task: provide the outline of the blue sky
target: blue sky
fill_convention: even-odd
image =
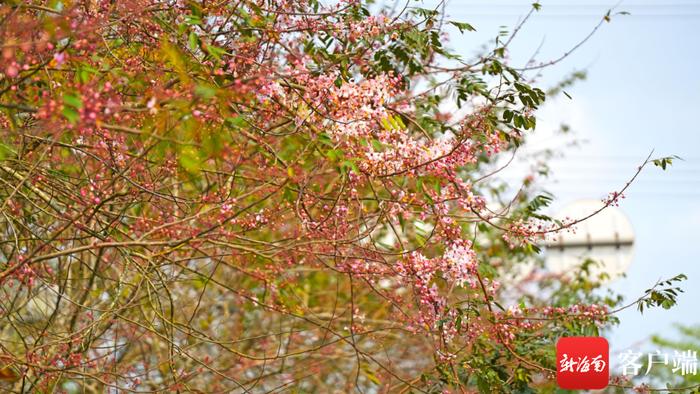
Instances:
[[[586,69],[589,78],[566,90],[572,99],[563,96],[548,103],[538,115],[538,144],[542,147],[563,143],[551,135],[561,122],[569,124],[577,139],[587,141],[576,149],[570,149],[566,160],[552,162],[556,181],[547,185],[559,198],[559,205],[583,198],[600,198],[621,187],[653,148],[656,156],[678,155],[684,158],[666,172],[652,166],[645,170],[629,190],[621,208],[631,221],[636,235],[634,258],[625,278],[612,282],[611,287],[633,301],[659,279],[685,273],[689,278],[682,286],[685,290],[676,307],[670,310],[652,310],[640,315],[633,307],[619,314],[622,322],[608,337],[613,354],[634,345],[642,346],[653,333],[673,336],[673,322],[687,325],[700,324],[700,267],[697,250],[700,240],[700,138],[697,120],[700,109],[700,1],[653,1],[632,0],[620,2],[616,10],[627,11],[632,15],[616,16],[580,48],[559,64],[545,70],[539,86],[550,86],[572,71]],[[571,1],[541,1],[542,10],[531,18],[511,45],[512,65],[521,65],[541,46],[538,59],[545,61],[559,57],[589,33],[614,2],[577,0]],[[472,54],[484,43],[494,38],[502,25],[512,29],[528,11],[532,1],[454,1],[447,4],[448,19],[471,23],[478,32],[453,36],[449,45],[462,54]]]

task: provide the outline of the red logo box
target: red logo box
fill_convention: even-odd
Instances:
[[[574,390],[599,390],[607,387],[609,380],[609,345],[607,339],[600,337],[563,337],[558,340],[556,347],[557,373],[557,383],[560,388]]]

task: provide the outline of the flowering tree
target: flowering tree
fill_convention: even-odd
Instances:
[[[0,336],[0,373],[6,387],[19,392],[145,391],[256,392],[281,391],[351,392],[527,391],[553,389],[554,343],[562,335],[595,334],[614,322],[620,298],[600,291],[586,264],[576,274],[561,278],[539,269],[527,276],[514,275],[520,265],[537,259],[537,242],[548,233],[570,229],[584,217],[557,222],[539,212],[552,200],[528,178],[513,191],[495,181],[501,168],[535,127],[534,112],[546,97],[525,74],[557,62],[533,63],[518,69],[508,64],[508,47],[514,35],[499,37],[495,46],[474,59],[464,59],[446,48],[446,25],[468,35],[472,25],[447,19],[438,11],[408,5],[385,10],[352,0],[323,5],[314,0],[156,1],[151,0],[11,1],[0,6],[2,57],[0,87]],[[653,289],[631,305],[672,306],[675,295],[672,282]],[[606,199],[603,208],[615,204],[629,183]],[[654,161],[665,168],[670,158]]]

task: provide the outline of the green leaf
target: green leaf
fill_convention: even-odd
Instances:
[[[369,380],[377,385],[381,385],[381,381],[370,371],[368,367],[365,366],[363,369],[363,373]]]
[[[234,117],[227,117],[226,119],[226,123],[229,127],[236,128],[240,128],[244,126],[246,122],[245,121],[241,116],[236,116]]]
[[[198,152],[192,147],[184,147],[180,152],[179,161],[182,167],[187,171],[191,173],[196,173],[200,171],[201,167],[201,161],[198,156]]]
[[[352,169],[355,173],[359,173],[359,171],[356,165],[353,160],[345,160],[341,163],[341,167],[342,167],[345,169]]]
[[[65,94],[64,93],[63,98],[64,103],[76,109],[78,109],[82,108],[83,104],[82,100],[79,96],[71,94]]]
[[[336,161],[342,157],[342,150],[333,149],[329,149],[326,153],[326,155],[330,161]]]
[[[388,131],[392,130],[392,126],[390,122],[388,117],[386,117],[381,119],[381,123],[384,129]]]
[[[0,143],[0,160],[2,160],[11,155],[15,153],[14,150],[9,147],[9,146],[2,143]]]
[[[62,111],[62,115],[72,124],[76,124],[79,119],[79,114],[74,108],[66,106],[67,107],[64,107]]]
[[[195,50],[198,48],[199,40],[198,36],[193,32],[190,32],[188,38],[188,44],[190,49],[194,51]]]
[[[674,159],[683,160],[683,159],[678,156],[674,155],[673,156],[665,157],[657,159],[652,160],[652,161],[654,165],[662,168],[662,170],[666,170],[666,167],[672,165]]]
[[[200,84],[195,87],[195,94],[196,94],[201,97],[207,99],[211,98],[215,96],[217,92],[216,88],[213,87],[208,85],[202,84]]]
[[[509,110],[505,110],[503,113],[503,119],[506,123],[510,123],[513,119],[514,114],[513,111]]]
[[[473,26],[468,23],[453,21],[451,21],[447,22],[455,26],[459,29],[460,33],[464,33],[464,31],[476,31],[476,30]]]
[[[217,60],[221,60],[222,55],[226,54],[225,50],[216,46],[206,44],[205,46],[206,52]]]
[[[321,132],[323,133],[319,133],[317,137],[317,141],[322,144],[330,147],[334,147],[334,145],[330,136],[326,133]]]
[[[189,25],[201,25],[202,23],[202,19],[198,15],[194,15],[190,14],[185,16],[185,23]]]

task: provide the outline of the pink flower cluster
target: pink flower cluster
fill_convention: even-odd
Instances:
[[[471,242],[467,240],[459,240],[449,244],[441,257],[429,258],[418,252],[410,253],[407,257],[396,264],[396,270],[399,275],[399,280],[405,285],[412,288],[416,297],[420,311],[416,318],[422,327],[439,328],[435,326],[438,321],[444,318],[443,314],[450,313],[447,309],[447,299],[441,294],[436,281],[437,277],[442,277],[449,286],[467,287],[474,289],[478,287],[478,282],[476,278],[477,260]],[[495,291],[498,283],[490,283],[490,291]]]
[[[475,276],[475,271],[477,267],[477,261],[476,254],[472,248],[472,243],[467,240],[459,240],[449,245],[442,258],[442,270],[448,281],[452,282],[461,287],[467,285],[472,288],[477,288],[477,283]]]
[[[544,233],[548,227],[545,224],[533,221],[523,222],[520,219],[509,224],[502,237],[504,239],[511,249],[518,247],[524,246],[529,244],[533,244],[537,241],[543,238]]]

